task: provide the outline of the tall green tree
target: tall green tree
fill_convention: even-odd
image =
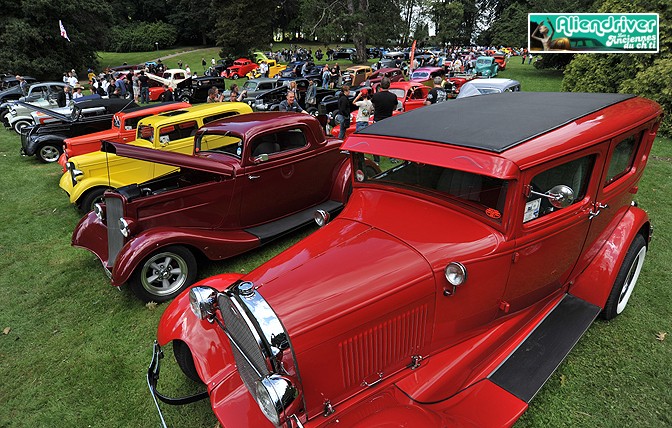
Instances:
[[[264,48],[272,42],[273,28],[272,24],[273,12],[277,3],[273,0],[257,0],[252,2],[242,1],[214,2],[211,12],[217,18],[211,34],[215,38],[217,46],[221,47],[220,56],[245,56],[254,48]]]
[[[401,14],[398,0],[387,1],[383,0],[303,0],[301,4],[301,17],[306,35],[312,39],[316,37],[319,41],[330,42],[340,42],[346,40],[353,42],[357,51],[358,60],[362,61],[366,59],[366,43],[383,44],[395,43],[400,37],[402,26]]]
[[[178,34],[178,40],[183,43],[191,44],[193,43],[206,45],[214,41],[212,29],[218,17],[211,11],[215,7],[214,0],[178,0],[171,9],[172,13],[167,16],[167,20],[177,28]]]
[[[453,45],[460,44],[463,38],[464,6],[461,2],[455,1],[435,1],[431,3],[430,11],[430,15],[434,23],[436,33],[435,38],[439,43],[444,45],[449,44]]]
[[[82,76],[88,67],[94,67],[97,63],[96,51],[105,45],[106,35],[102,28],[107,28],[111,21],[111,10],[107,2],[103,2],[93,7],[90,2],[83,0],[37,1],[22,0],[5,4],[0,19],[0,63],[6,71],[29,75],[42,79],[57,78],[64,71],[75,68]],[[70,42],[60,36],[59,19],[63,22],[69,36]]]
[[[654,100],[662,105],[666,113],[660,132],[664,135],[672,135],[672,77],[670,71],[672,64],[672,11],[668,0],[604,0],[597,11],[602,12],[627,13],[634,12],[658,12],[660,16],[659,40],[660,50],[659,54],[591,54],[577,55],[566,68],[562,88],[568,91],[634,93]]]

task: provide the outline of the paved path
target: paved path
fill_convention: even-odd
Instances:
[[[167,55],[157,58],[149,61],[153,61],[155,62],[161,59],[162,61],[166,59],[185,54],[186,53],[191,53],[208,50],[213,48],[198,48],[200,49],[188,50]]]

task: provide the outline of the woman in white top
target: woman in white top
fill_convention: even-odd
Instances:
[[[353,102],[358,108],[356,120],[356,131],[359,131],[369,125],[369,120],[373,112],[373,105],[369,98],[369,94],[367,89],[362,89],[355,98]]]

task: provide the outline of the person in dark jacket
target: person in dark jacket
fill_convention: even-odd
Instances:
[[[338,139],[344,139],[345,137],[346,131],[350,124],[351,102],[349,98],[350,89],[348,85],[344,85],[338,99],[338,110],[339,112],[336,116],[335,120],[340,126]]]

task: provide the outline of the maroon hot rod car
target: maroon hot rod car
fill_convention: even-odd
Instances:
[[[624,310],[639,276],[653,231],[648,216],[633,200],[663,113],[659,105],[649,100],[621,94],[543,93],[515,92],[440,103],[387,119],[352,135],[342,146],[352,154],[354,185],[345,209],[333,221],[247,275],[225,274],[206,279],[170,303],[161,320],[147,379],[154,397],[167,399],[156,391],[162,347],[171,342],[178,364],[189,377],[204,382],[215,414],[223,427],[510,427],[598,315],[610,320]],[[383,171],[370,178],[364,172],[365,159],[373,154],[381,156]]]
[[[72,245],[92,251],[100,260],[111,278],[112,285],[119,286],[128,281],[133,292],[143,300],[159,302],[173,298],[194,281],[197,273],[196,256],[201,255],[212,260],[224,259],[253,249],[273,239],[312,222],[316,209],[334,213],[342,208],[350,189],[350,164],[346,155],[339,151],[340,140],[325,137],[323,129],[317,119],[309,115],[293,113],[254,113],[212,122],[201,128],[195,136],[195,156],[171,153],[109,142],[103,149],[123,156],[182,167],[180,171],[146,182],[122,187],[105,193],[105,201],[81,220],[73,234]]]

